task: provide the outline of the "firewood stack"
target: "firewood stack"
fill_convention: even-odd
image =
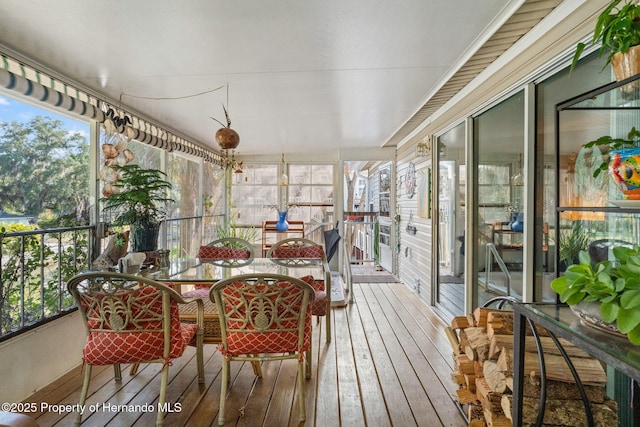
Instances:
[[[467,404],[468,425],[474,427],[492,426],[499,427],[512,425],[513,355],[513,312],[486,308],[477,308],[473,314],[455,317],[445,331],[452,346],[455,366],[452,379],[460,387],[456,390],[458,401],[463,405]],[[537,327],[543,349],[546,366],[547,390],[544,426],[587,426],[584,405],[572,375],[555,344],[543,328]],[[558,339],[570,357],[587,392],[596,425],[606,427],[618,424],[616,402],[605,397],[606,374],[600,362],[564,339]],[[527,327],[524,369],[527,377],[524,383],[523,402],[523,427],[536,425],[540,393],[540,373],[539,360],[532,331]]]

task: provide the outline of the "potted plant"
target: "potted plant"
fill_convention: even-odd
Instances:
[[[559,295],[560,301],[566,303],[585,321],[610,330],[615,326],[620,333],[625,334],[633,344],[640,345],[640,246],[629,247],[619,246],[613,249],[614,261],[606,260],[592,264],[591,259],[585,250],[580,253],[579,262],[568,267],[564,275],[554,279],[551,283],[551,288]],[[595,305],[596,311],[590,310],[588,303]],[[602,319],[594,319],[598,314]]]
[[[222,222],[217,223],[215,228],[216,232],[216,239],[229,238],[239,238],[251,243],[255,242],[258,236],[257,229],[253,226],[240,226],[236,221],[239,216],[238,212],[230,213],[228,223]]]
[[[129,225],[130,229],[131,250],[135,252],[156,250],[160,225],[161,221],[165,218],[166,213],[162,208],[164,204],[173,200],[167,196],[167,191],[171,189],[171,183],[163,179],[167,175],[158,169],[146,169],[134,164],[132,165],[115,166],[116,172],[120,175],[118,180],[113,184],[115,191],[112,195],[100,199],[104,204],[104,211],[113,211],[118,214],[111,224],[118,226]]]
[[[628,200],[640,200],[640,130],[632,127],[626,138],[614,138],[608,135],[586,143],[581,147],[590,153],[595,160],[600,162],[593,174],[594,177],[598,177],[602,171],[608,170],[614,183],[625,196]]]
[[[558,246],[560,267],[560,271],[564,271],[566,267],[579,261],[579,253],[588,249],[590,237],[582,221],[573,221],[570,230],[561,230],[559,237]]]
[[[640,58],[640,51],[637,47],[640,43],[640,5],[635,4],[635,0],[628,0],[620,7],[621,0],[613,0],[603,11],[597,19],[593,36],[589,44],[596,45],[600,43],[599,56],[609,53],[605,65],[612,64],[618,82],[640,72],[640,68],[637,64],[636,57]],[[587,44],[580,42],[577,46],[571,68],[574,68]]]

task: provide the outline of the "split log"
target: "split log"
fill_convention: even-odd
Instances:
[[[471,360],[477,360],[483,363],[487,358],[490,346],[490,341],[486,333],[485,328],[479,327],[470,327],[463,330],[466,337],[467,343],[463,348],[465,353],[469,358]]]
[[[546,397],[549,399],[569,399],[578,400],[582,398],[576,383],[568,383],[547,379],[546,384]],[[540,398],[540,377],[533,375],[526,377],[523,383],[523,397]],[[591,403],[604,403],[606,397],[604,387],[600,386],[583,385],[588,399]]]
[[[474,366],[473,361],[469,360],[467,356],[463,354],[454,357],[457,366],[460,373],[465,374],[475,374]]]
[[[545,410],[543,421],[545,425],[582,426],[587,425],[585,410],[583,402],[579,400],[546,399]],[[618,425],[617,414],[608,404],[591,403],[591,407],[596,426],[606,427]],[[536,423],[539,405],[539,400],[534,398],[524,397],[523,400],[522,421],[524,425]],[[511,414],[512,403],[513,395],[502,395],[501,403],[504,414]]]
[[[506,388],[506,377],[504,373],[498,370],[496,366],[496,362],[490,361],[485,361],[483,365],[483,371],[484,377],[487,383],[492,391],[501,394],[505,392]]]
[[[473,313],[469,313],[466,315],[467,319],[468,327],[472,327],[477,326],[474,318]]]
[[[484,378],[476,378],[476,395],[478,399],[482,404],[484,411],[489,411],[493,414],[498,415],[503,415],[502,410],[501,402],[502,394],[494,392],[491,390],[487,382]]]
[[[460,346],[459,342],[458,337],[455,332],[451,327],[446,327],[445,329],[445,333],[449,341],[451,346],[455,356],[460,354]]]
[[[469,427],[485,427],[486,424],[482,408],[482,406],[478,404],[470,404],[468,408],[468,418],[469,422],[468,423]]]
[[[513,419],[512,414],[512,404],[513,396],[510,394],[503,394],[501,400],[501,405],[503,412],[508,419],[511,420]]]
[[[572,362],[583,384],[597,386],[604,386],[607,381],[607,376],[601,364],[598,360],[590,358],[571,358]],[[554,380],[566,382],[574,382],[574,379],[564,359],[560,356],[550,355],[546,355],[545,359],[547,374],[547,378]],[[537,354],[525,352],[525,373],[532,372],[539,376],[540,375],[538,358]]]
[[[601,364],[598,360],[591,358],[585,358],[573,357],[571,360],[583,384],[597,386],[603,386],[607,381],[607,376]],[[555,355],[544,355],[548,379],[565,382],[574,383],[575,381],[563,357]],[[539,358],[537,353],[525,352],[524,357],[524,372],[526,376],[533,372],[535,376],[540,376],[540,371]],[[505,348],[501,353],[496,364],[497,369],[506,372],[514,372],[511,365],[513,358],[511,351]],[[510,365],[505,369],[505,364]]]
[[[495,334],[508,335],[513,335],[514,332],[513,327],[513,312],[504,310],[496,310],[487,314],[486,326],[487,334],[490,338]],[[549,336],[548,332],[543,328],[536,324],[536,330],[539,336]],[[534,335],[528,326],[526,329],[526,335]]]
[[[495,312],[505,312],[505,310],[494,309],[483,307],[479,307],[474,310],[473,315],[475,323],[475,326],[480,327],[486,328],[487,326],[488,314]],[[510,310],[509,312],[513,313]]]
[[[461,386],[466,384],[465,379],[465,375],[459,372],[455,371],[451,373],[451,377],[454,383]]]
[[[490,344],[487,358],[492,359],[496,358],[501,348],[505,347],[512,350],[514,345],[514,339],[513,335],[494,334],[490,339]],[[559,342],[570,357],[575,357],[590,358],[590,355],[565,339],[559,338]],[[551,337],[544,336],[540,336],[540,341],[544,354],[562,355],[561,354]],[[525,339],[525,351],[537,352],[534,336],[527,336]]]
[[[490,427],[511,427],[512,423],[510,419],[504,414],[496,414],[484,409],[484,414],[486,423]]]
[[[512,393],[513,391],[513,377],[506,377],[505,384],[506,382],[506,386]]]
[[[475,375],[464,375],[465,382],[464,384],[469,391],[473,393],[477,392],[476,391],[475,381],[476,377]]]
[[[451,328],[454,329],[463,329],[472,326],[474,326],[469,324],[469,319],[465,316],[457,316],[452,319],[451,324]]]
[[[469,328],[465,328],[465,329],[459,331],[459,344],[461,349],[463,349],[470,344],[466,334],[465,330]]]
[[[474,393],[465,388],[460,388],[462,389],[457,389],[456,392],[457,398],[460,404],[464,404],[476,402],[477,401],[477,397],[476,393]]]
[[[503,372],[512,373],[513,371],[512,357],[513,357],[512,351],[508,350],[504,347],[500,350],[496,365],[497,369]]]
[[[484,376],[483,369],[483,365],[478,360],[474,360],[476,361],[473,361],[474,367],[474,374],[477,378],[481,378]]]

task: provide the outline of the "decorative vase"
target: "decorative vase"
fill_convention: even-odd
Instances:
[[[578,316],[583,324],[601,330],[621,336],[627,336],[620,332],[615,322],[607,322],[602,319],[600,312],[600,302],[595,301],[591,302],[582,301],[577,304],[569,306],[572,312]]]
[[[287,221],[287,211],[279,211],[278,214],[278,221],[276,224],[276,229],[281,232],[287,231],[289,227],[289,223]]]
[[[609,173],[618,189],[625,195],[626,199],[633,200],[640,200],[640,147],[630,148],[612,151],[609,155],[610,159],[609,164]]]
[[[516,213],[516,219],[510,225],[512,231],[517,232],[523,232],[524,224],[524,214],[520,212]]]
[[[159,223],[138,223],[130,225],[131,233],[130,232],[131,248],[131,252],[140,252],[157,250],[160,225]]]

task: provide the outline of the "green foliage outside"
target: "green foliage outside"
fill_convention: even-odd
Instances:
[[[2,268],[0,278],[0,337],[22,327],[21,314],[21,300],[24,305],[24,326],[28,325],[73,307],[73,299],[59,279],[73,276],[88,265],[88,230],[79,231],[75,236],[72,232],[46,234],[45,244],[41,246],[41,236],[37,234],[20,237],[7,237],[8,233],[33,230],[38,228],[32,225],[17,224],[5,225],[0,224],[0,251],[2,255]],[[21,244],[24,244],[24,265],[22,261]],[[20,285],[24,276],[24,286]]]
[[[6,212],[19,213],[29,216],[37,217],[49,210],[57,217],[65,216],[66,225],[88,224],[87,215],[89,195],[89,145],[84,135],[77,133],[70,133],[63,126],[63,122],[49,117],[37,116],[26,123],[0,121],[0,208]]]
[[[40,229],[87,225],[89,221],[89,145],[85,135],[69,132],[62,121],[49,117],[37,116],[23,123],[0,121],[0,209],[4,211],[38,218],[38,226],[0,223],[0,250],[2,266],[0,277],[0,337],[6,334],[73,307],[73,300],[64,286],[64,281],[88,265],[88,242],[89,230],[59,233],[32,234],[20,237],[9,234]]]

